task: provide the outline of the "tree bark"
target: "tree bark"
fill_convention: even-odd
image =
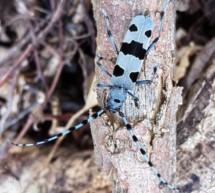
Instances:
[[[184,97],[184,103],[180,108],[178,114],[178,119],[180,120],[177,127],[178,139],[177,143],[178,151],[178,170],[179,174],[178,181],[180,182],[181,190],[185,193],[196,192],[215,193],[215,162],[214,164],[215,156],[215,111],[215,50],[214,52],[215,37],[207,44],[202,48],[195,60],[189,72],[189,76],[185,78],[186,92],[187,93]]]
[[[176,113],[178,106],[181,102],[181,88],[173,86],[173,81],[175,41],[175,13],[173,4],[172,3],[165,14],[165,20],[163,29],[160,39],[155,47],[149,54],[143,64],[141,74],[138,80],[151,79],[153,75],[153,70],[156,66],[158,71],[155,79],[152,84],[144,86],[137,86],[133,94],[140,99],[138,110],[135,106],[133,100],[129,97],[123,106],[122,110],[133,127],[134,132],[143,146],[152,162],[166,180],[173,183],[176,170]],[[97,165],[104,171],[111,173],[113,180],[113,192],[120,193],[124,192],[135,193],[166,193],[172,191],[167,188],[160,189],[158,185],[159,181],[137,150],[135,144],[130,138],[127,131],[123,126],[121,118],[116,115],[108,114],[97,119],[91,124],[92,135],[94,143],[96,160]],[[159,29],[160,19],[160,13],[167,1],[151,0],[138,0],[124,1],[92,0],[97,29],[97,53],[107,59],[101,62],[111,73],[117,56],[110,43],[106,32],[104,16],[100,13],[99,9],[102,8],[109,14],[110,20],[110,29],[119,48],[132,17],[140,13],[144,14],[148,13],[153,19],[155,24],[155,28],[153,32],[152,40],[157,37]],[[110,80],[100,69],[96,68],[97,83],[110,83]],[[104,106],[108,93],[108,89],[96,89],[101,106]]]

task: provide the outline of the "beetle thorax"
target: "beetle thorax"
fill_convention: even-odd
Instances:
[[[108,110],[109,110],[114,113],[119,111],[121,108],[123,104],[127,97],[127,93],[125,89],[121,87],[113,87],[110,91],[107,101],[107,106]]]

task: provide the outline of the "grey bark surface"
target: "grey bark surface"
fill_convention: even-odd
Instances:
[[[173,85],[175,41],[175,16],[174,7],[172,4],[166,13],[165,18],[164,27],[159,41],[155,48],[149,54],[142,67],[142,71],[139,80],[150,79],[153,74],[153,69],[156,65],[158,69],[157,75],[152,84],[145,86],[137,86],[133,93],[140,99],[138,110],[135,106],[133,100],[128,98],[122,109],[129,121],[133,126],[134,132],[138,138],[144,149],[148,152],[148,156],[165,179],[171,183],[175,183],[174,178],[176,174],[176,112],[179,104],[181,104],[181,91],[182,89]],[[94,144],[96,163],[101,169],[111,175],[113,180],[113,192],[122,193],[122,192],[137,193],[162,193],[173,192],[167,188],[160,189],[158,185],[159,181],[141,156],[132,140],[130,138],[127,131],[123,126],[120,117],[117,115],[108,114],[97,119],[91,124],[91,128]],[[97,53],[107,59],[101,62],[111,73],[117,56],[114,52],[109,41],[105,28],[105,19],[98,9],[103,8],[110,15],[110,28],[117,44],[119,48],[128,27],[129,23],[134,16],[141,13],[148,13],[153,19],[155,23],[155,28],[152,39],[157,38],[160,21],[160,13],[167,1],[151,0],[112,1],[104,0],[92,0],[97,29]],[[110,79],[98,68],[96,68],[97,83],[110,83]],[[103,107],[108,93],[108,89],[97,89],[95,85],[98,95],[98,100]]]
[[[185,193],[214,193],[215,191],[215,120],[215,52],[211,53],[214,48],[214,39],[205,46],[196,58],[190,72],[190,76],[186,78],[187,86],[186,85],[187,94],[184,98],[185,103],[180,108],[178,114],[178,119],[180,120],[177,127],[178,138],[177,142],[178,152],[178,181],[180,182],[181,190]],[[191,83],[191,74],[195,82]],[[201,68],[201,64],[205,64],[204,68]],[[208,59],[208,62],[204,61]]]

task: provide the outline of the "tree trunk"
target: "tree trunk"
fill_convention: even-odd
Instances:
[[[202,48],[191,67],[187,76],[184,81],[186,95],[184,95],[184,104],[180,108],[178,114],[178,119],[180,120],[177,127],[178,139],[177,143],[178,151],[178,168],[179,176],[178,181],[180,182],[181,190],[185,193],[196,192],[215,193],[215,120],[215,49],[215,37],[207,44]]]
[[[178,106],[181,102],[181,88],[175,87],[172,80],[173,78],[175,42],[174,36],[175,30],[175,12],[172,3],[165,14],[165,20],[163,29],[160,39],[155,47],[149,54],[143,64],[141,74],[138,80],[148,79],[152,79],[154,66],[158,69],[155,79],[152,84],[144,86],[137,86],[133,94],[140,99],[139,105],[139,109],[135,107],[133,100],[129,97],[123,106],[122,110],[133,127],[134,132],[147,152],[149,157],[164,178],[173,184],[176,171],[176,113]],[[130,138],[128,132],[123,126],[121,118],[116,115],[108,114],[97,119],[91,124],[92,134],[94,142],[96,162],[101,169],[111,174],[113,178],[113,192],[120,193],[124,192],[135,193],[164,193],[171,192],[167,187],[159,189],[159,181],[157,177],[145,162],[139,152],[138,152],[134,143]],[[102,8],[107,12],[110,18],[110,29],[119,48],[130,22],[135,15],[149,13],[150,17],[154,19],[155,27],[152,37],[152,40],[157,37],[159,29],[160,19],[160,13],[167,1],[151,0],[133,0],[124,2],[115,0],[111,1],[105,0],[101,1],[97,0],[93,0],[94,14],[97,26],[97,53],[106,59],[101,62],[111,73],[117,56],[115,53],[108,39],[105,26],[105,18],[98,9]],[[96,68],[97,83],[110,83],[110,80],[100,69]],[[97,89],[98,96],[101,106],[104,106],[108,93],[108,89]]]

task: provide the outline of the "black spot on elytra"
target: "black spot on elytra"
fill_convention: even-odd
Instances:
[[[138,29],[136,25],[134,24],[132,24],[129,28],[129,29],[131,32],[138,31]]]
[[[124,74],[124,70],[118,65],[116,65],[113,72],[113,75],[117,77],[120,76],[122,76]]]
[[[139,74],[139,72],[132,72],[132,74],[131,72],[129,76],[132,81],[132,82],[136,82]]]
[[[118,99],[114,99],[114,102],[119,103],[120,103],[120,100]]]
[[[149,30],[145,32],[145,34],[148,38],[151,37],[151,30]]]
[[[131,55],[136,57],[140,60],[143,60],[145,56],[146,52],[147,51],[143,48],[143,44],[135,41],[133,40],[132,39],[131,43],[129,43],[123,42],[121,47],[120,51],[123,52],[124,55],[128,55],[126,54]]]

